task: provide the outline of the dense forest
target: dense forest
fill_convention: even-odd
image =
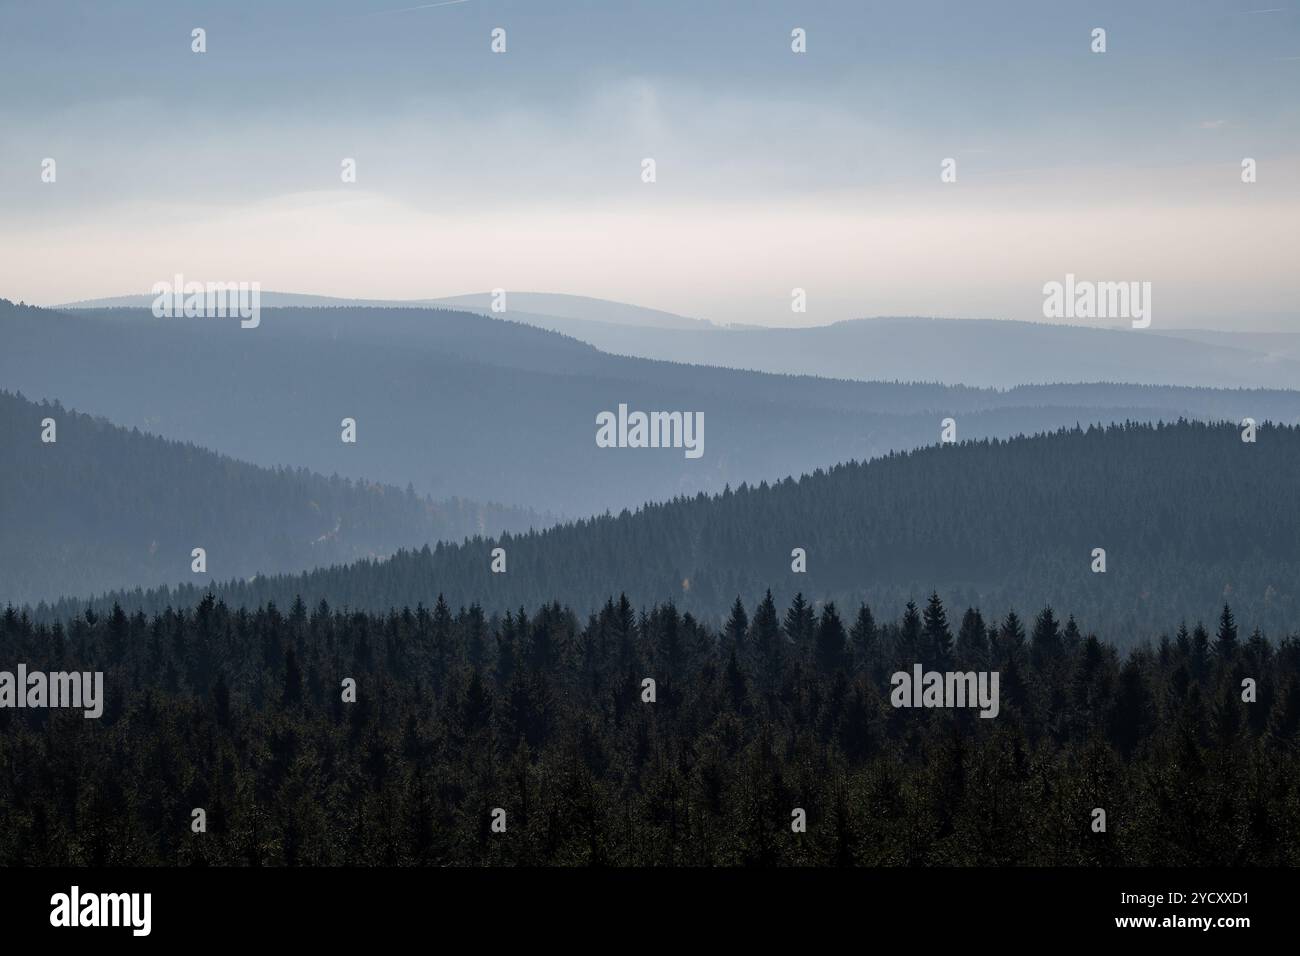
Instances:
[[[624,592],[647,606],[669,601],[707,623],[720,626],[735,596],[770,589],[783,604],[802,591],[812,602],[893,607],[936,589],[958,603],[1002,614],[1015,607],[1071,607],[1081,623],[1122,647],[1152,637],[1183,616],[1210,618],[1225,600],[1272,635],[1290,633],[1296,623],[1300,564],[1299,428],[1260,426],[1255,443],[1243,442],[1237,426],[1184,423],[1077,429],[1007,441],[966,442],[837,466],[802,478],[690,497],[520,536],[472,540],[296,575],[230,582],[216,591],[230,606],[290,605],[294,598],[371,611],[429,603],[441,592],[454,607],[477,602],[489,612],[542,605],[558,594],[581,615],[599,608],[608,594]],[[129,611],[156,612],[199,602],[205,587],[118,594],[90,603],[102,615],[117,601]],[[86,609],[85,601],[70,600],[32,612],[40,620],[66,619]],[[492,572],[492,548],[505,550],[505,573]],[[806,550],[806,572],[792,571],[794,548]],[[1097,547],[1106,550],[1106,572],[1093,572]]]
[[[445,601],[375,616],[320,607],[233,609],[214,599],[152,618],[115,609],[47,628],[10,609],[0,617],[0,660],[42,670],[104,670],[106,704],[99,720],[66,711],[0,709],[0,864],[304,864],[913,865],[1300,864],[1300,645],[1294,636],[1272,643],[1223,606],[1208,626],[1170,621],[1170,632],[1125,654],[1050,610],[995,621],[972,609],[950,614],[937,594],[890,620],[883,609],[813,607],[799,595],[783,609],[768,594],[746,604],[738,598],[720,631],[669,604],[640,610],[621,597],[583,620],[558,604],[487,617],[478,605],[453,610]],[[988,720],[967,709],[903,709],[890,705],[890,673],[916,664],[1000,672],[1000,713]],[[795,809],[806,811],[806,832],[793,832]],[[1253,703],[1243,699],[1247,677],[1258,685]],[[657,682],[654,702],[646,700],[645,677]]]
[[[70,594],[89,594],[139,584],[240,577],[271,571],[292,571],[394,553],[399,548],[504,531],[525,531],[547,520],[522,510],[455,499],[437,502],[408,489],[318,475],[301,468],[260,468],[189,445],[116,426],[52,403],[35,403],[0,389],[0,447],[6,450],[0,477],[0,603],[35,601]],[[204,547],[210,559],[207,575],[191,573],[191,550]],[[54,421],[54,442],[42,442],[43,419]]]

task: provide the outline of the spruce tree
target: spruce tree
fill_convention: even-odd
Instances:
[[[799,649],[806,650],[814,634],[815,620],[815,612],[800,591],[795,596],[785,615],[784,628],[786,634],[790,641]]]
[[[956,660],[960,666],[981,669],[988,665],[988,649],[986,625],[978,609],[968,607],[963,616],[956,640],[955,652]]]
[[[1050,607],[1044,607],[1036,619],[1031,638],[1031,651],[1032,659],[1036,667],[1044,667],[1060,658],[1063,648],[1058,623],[1054,613]]]
[[[1235,658],[1238,646],[1238,632],[1232,612],[1229,605],[1225,603],[1221,612],[1215,646],[1215,653],[1222,662],[1230,662]]]
[[[867,604],[861,603],[850,633],[850,638],[857,667],[867,667],[874,663],[877,656],[877,634],[875,621],[872,613]]]
[[[742,646],[745,640],[748,628],[748,617],[741,598],[737,595],[724,631],[727,642],[733,647]]]
[[[923,613],[924,649],[924,664],[945,670],[951,659],[953,639],[947,620],[945,609],[937,592],[932,592]]]
[[[816,660],[821,671],[826,674],[834,673],[842,669],[845,663],[846,633],[833,602],[829,602],[824,608],[817,628],[816,645]]]
[[[900,664],[910,669],[913,663],[923,663],[922,630],[922,620],[914,601],[908,600],[900,628],[896,655]]]
[[[754,666],[762,681],[762,689],[768,692],[774,692],[784,661],[783,647],[784,643],[773,598],[769,589],[756,609],[752,619],[748,644],[754,659]]]

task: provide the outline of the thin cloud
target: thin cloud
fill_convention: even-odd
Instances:
[[[441,2],[426,4],[404,8],[400,8],[388,10],[375,11],[358,16],[378,16],[436,8],[465,3],[470,0],[441,0]]]

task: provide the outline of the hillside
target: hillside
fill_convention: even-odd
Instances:
[[[65,314],[0,302],[0,386],[93,411],[111,420],[266,466],[286,465],[414,489],[421,494],[495,501],[576,518],[685,494],[706,493],[932,444],[944,417],[957,418],[959,439],[1006,437],[1092,423],[1187,418],[1300,421],[1300,392],[1141,387],[1104,384],[1039,386],[1008,390],[795,377],[613,356],[571,338],[522,324],[447,310],[334,308],[265,310],[259,328],[247,330],[228,320],[160,320],[136,310]],[[621,404],[634,410],[702,412],[706,424],[703,456],[688,460],[680,449],[597,448],[595,417]],[[358,421],[358,443],[339,442],[339,422],[346,416]]]
[[[807,328],[648,328],[574,318],[537,317],[519,320],[567,334],[610,353],[776,373],[870,380],[928,381],[998,388],[1044,383],[1113,381],[1153,385],[1300,388],[1300,360],[1292,337],[1262,333],[1202,333],[1178,330],[1132,330],[1004,320],[897,317],[854,320]]]
[[[390,486],[325,477],[302,469],[270,469],[253,466],[191,445],[170,441],[50,404],[39,404],[0,390],[0,441],[5,463],[0,476],[0,603],[33,601],[150,583],[223,580],[261,573],[293,571],[393,553],[399,548],[486,533],[526,530],[543,520],[523,511],[458,499],[439,502]],[[206,549],[208,574],[191,571],[191,550],[197,546]],[[42,420],[56,421],[56,442],[41,442]]]
[[[1294,333],[1181,329],[1160,323],[1146,330],[1089,327],[1065,322],[913,317],[875,317],[816,324],[803,327],[724,326],[633,305],[578,296],[521,292],[508,294],[508,312],[492,313],[490,293],[411,301],[344,299],[269,292],[263,295],[263,306],[426,308],[460,309],[560,333],[615,355],[773,373],[873,381],[921,381],[998,388],[1051,383],[1110,382],[1227,388],[1300,388],[1300,336]],[[148,309],[150,296],[124,296],[68,304],[67,309]]]
[[[581,614],[597,609],[610,594],[626,593],[638,606],[667,601],[706,619],[721,620],[736,596],[771,590],[780,603],[801,592],[814,602],[897,607],[937,589],[951,600],[998,616],[1010,609],[1068,608],[1087,626],[1123,645],[1152,636],[1175,620],[1211,620],[1228,600],[1242,618],[1276,636],[1296,631],[1300,578],[1300,507],[1294,478],[1300,471],[1300,428],[1261,427],[1256,444],[1243,443],[1236,427],[1181,424],[1077,429],[1028,438],[933,447],[863,463],[850,463],[772,485],[742,486],[715,497],[700,495],[497,541],[477,540],[307,574],[223,585],[216,592],[231,605],[290,604],[296,599],[377,610],[432,604],[440,593],[455,608],[477,602],[491,614],[561,598]],[[178,591],[114,596],[129,611],[195,604],[203,591],[189,586]],[[490,572],[490,550],[498,545],[507,551],[507,572]],[[1093,548],[1106,550],[1106,573],[1091,572]],[[806,549],[806,573],[791,570],[793,548]],[[72,601],[52,610],[53,616],[75,615],[83,605]],[[94,604],[106,612],[112,599]]]

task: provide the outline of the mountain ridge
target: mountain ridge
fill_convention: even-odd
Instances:
[[[1031,434],[1067,426],[1129,420],[1300,421],[1300,393],[1294,391],[1083,384],[1006,389],[846,380],[764,373],[610,355],[576,339],[520,324],[456,311],[393,309],[267,309],[257,330],[218,320],[155,319],[146,310],[64,313],[0,303],[0,385],[263,466],[287,465],[401,487],[410,482],[421,495],[496,501],[562,517],[578,517],[696,492],[711,492],[934,443],[944,418],[956,419],[959,439]],[[670,449],[600,449],[595,442],[597,416],[621,404],[633,409],[699,411],[707,421],[704,457],[689,461]],[[339,423],[346,416],[358,422],[358,443],[340,444]]]
[[[1191,328],[1155,328],[1148,330],[981,317],[889,316],[858,317],[809,326],[768,326],[740,323],[723,325],[621,302],[557,293],[507,292],[505,313],[493,312],[491,292],[426,299],[398,300],[339,298],[292,293],[264,292],[263,307],[322,306],[333,308],[447,308],[525,324],[567,335],[615,355],[779,374],[798,374],[860,381],[899,380],[1000,387],[1061,382],[1110,381],[1188,386],[1300,388],[1300,336],[1288,333],[1216,331]],[[81,301],[54,308],[91,311],[108,307],[146,308],[153,299],[144,295]],[[946,354],[960,358],[959,364],[943,360]]]

